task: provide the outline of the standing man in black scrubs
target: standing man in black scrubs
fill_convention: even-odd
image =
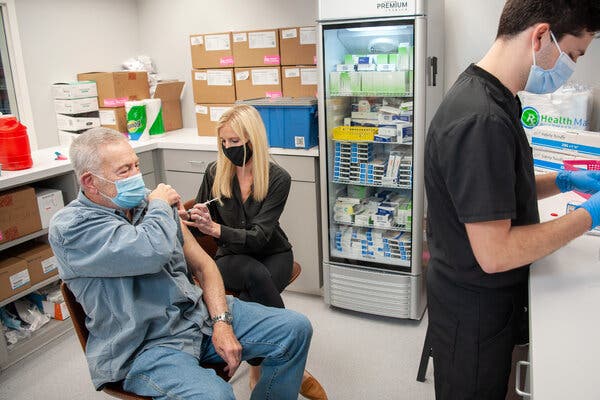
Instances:
[[[524,89],[536,93],[552,93],[569,78],[579,57],[583,55],[600,28],[600,0],[508,0],[503,9],[495,42],[481,61],[468,67],[459,77],[444,99],[430,126],[425,148],[425,182],[428,199],[428,239],[431,256],[428,272],[429,338],[433,351],[436,399],[504,400],[511,368],[511,357],[514,345],[519,341],[526,306],[529,264],[549,254],[600,223],[600,194],[594,195],[576,211],[547,223],[539,224],[537,200],[562,192],[575,189],[595,194],[600,189],[599,177],[593,172],[565,172],[534,176],[532,153],[520,121],[521,107],[517,92]]]

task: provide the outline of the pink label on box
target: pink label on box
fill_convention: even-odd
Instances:
[[[282,92],[274,91],[276,92],[266,92],[266,96],[265,97],[271,98],[275,98],[282,97]]]
[[[278,55],[265,55],[263,60],[264,64],[280,65],[280,56]]]
[[[317,64],[317,57],[315,54],[313,57],[313,64]]]
[[[123,97],[121,98],[116,98],[104,99],[104,107],[120,107],[125,105],[125,102],[129,100],[128,97]]]
[[[2,231],[0,231],[0,241],[4,240],[3,239]]]
[[[221,66],[230,66],[234,64],[234,60],[233,56],[229,56],[225,57],[221,57],[219,62]]]

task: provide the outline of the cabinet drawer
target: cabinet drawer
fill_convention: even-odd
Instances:
[[[315,182],[316,173],[315,168],[316,165],[315,158],[311,157],[297,156],[272,155],[273,160],[290,174],[292,180],[296,181]]]
[[[163,152],[165,170],[189,172],[204,173],[208,164],[211,162],[216,160],[217,156],[217,152],[207,151],[179,150],[173,150],[165,149]]]
[[[202,182],[204,174],[196,173],[173,171],[166,170],[165,175],[166,183],[172,186],[179,194],[184,201],[195,198]]]
[[[154,170],[153,151],[148,151],[140,153],[137,154],[140,162],[140,168],[142,175],[147,174],[153,172]]]

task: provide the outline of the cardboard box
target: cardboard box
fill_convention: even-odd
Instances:
[[[64,202],[62,192],[56,189],[36,188],[35,191],[42,227],[44,229],[49,227],[49,222],[52,216],[59,210],[64,207]]]
[[[96,83],[91,81],[83,81],[79,82],[54,83],[51,88],[53,99],[73,99],[91,97],[97,97],[97,90]]]
[[[124,107],[118,107],[116,108],[100,108],[99,111],[100,125],[107,128],[110,128],[122,133],[127,133],[127,121],[125,109]]]
[[[57,126],[59,130],[70,131],[72,132],[75,131],[85,130],[100,126],[100,120],[98,111],[91,111],[93,112],[70,115],[56,114]]]
[[[132,100],[140,100],[150,98],[147,73],[144,71],[120,71],[118,72],[95,72],[81,73],[77,75],[78,80],[83,81],[94,81],[97,85],[99,107],[119,107],[124,106],[125,101]]]
[[[218,121],[223,113],[233,106],[233,104],[196,104],[195,109],[198,133],[199,136],[217,136],[217,132],[216,130]]]
[[[0,243],[8,242],[18,238],[41,230],[42,227],[34,189],[26,186],[20,188],[3,192],[0,193]]]
[[[265,68],[235,68],[235,76],[236,96],[238,100],[244,100],[257,98],[274,97],[282,97],[282,91],[280,73],[280,67],[269,67]]]
[[[58,274],[58,263],[50,246],[46,243],[30,242],[23,245],[17,246],[16,248],[9,250],[9,254],[14,257],[25,261],[26,262],[29,273],[31,285],[34,285],[47,279],[54,275]]]
[[[98,101],[97,97],[87,97],[89,98],[73,99],[58,99],[54,100],[55,112],[59,114],[76,114],[89,112],[98,110]]]
[[[316,52],[316,27],[312,26],[303,27],[283,28],[279,29],[280,48],[281,60],[281,65],[316,65],[317,61]]]
[[[161,98],[162,115],[165,132],[183,128],[181,105],[180,99],[183,89],[185,83],[181,81],[158,81],[153,98]]]
[[[192,67],[197,69],[210,68],[222,68],[234,66],[234,61],[231,43],[231,32],[224,33],[204,34],[191,35],[190,40],[192,63]]]
[[[234,70],[231,68],[227,69],[196,69],[192,70],[192,82],[193,86],[194,102],[198,104],[207,103],[234,103],[236,99],[234,76]]]
[[[52,318],[58,320],[65,320],[70,317],[70,314],[67,307],[65,302],[58,303],[47,301],[42,301],[43,312],[48,315]]]
[[[253,31],[233,32],[232,35],[233,44],[232,44],[235,67],[280,66],[279,40],[278,31],[274,29],[270,30],[261,30]]]
[[[26,261],[13,257],[10,257],[0,260],[0,301],[8,298],[31,287],[30,277]]]
[[[285,66],[280,68],[282,69],[282,88],[283,96],[295,98],[302,97],[316,97],[317,93],[318,69],[314,66]]]

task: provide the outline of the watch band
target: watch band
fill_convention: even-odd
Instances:
[[[233,321],[233,317],[231,313],[227,311],[223,313],[215,316],[211,318],[212,323],[214,324],[217,322],[224,322],[228,324],[228,325],[232,325]]]

